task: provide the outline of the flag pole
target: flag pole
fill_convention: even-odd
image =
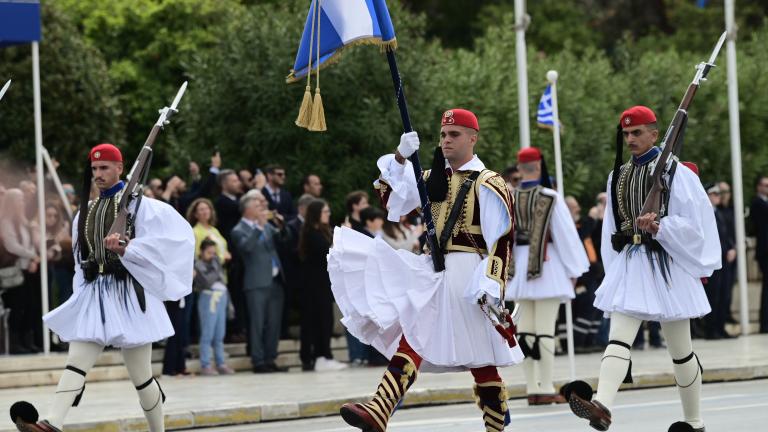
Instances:
[[[551,85],[551,98],[553,122],[553,132],[556,173],[557,191],[560,200],[565,200],[563,177],[561,148],[560,137],[560,127],[557,96],[557,85],[558,73],[554,69],[547,72],[546,77]],[[576,380],[576,374],[574,344],[573,322],[572,303],[570,299],[565,303],[567,343],[571,381]]]
[[[525,37],[526,30],[529,23],[529,18],[525,12],[526,8],[525,0],[515,0],[514,5],[514,9],[516,40],[516,61],[518,76],[518,98],[519,130],[520,147],[525,148],[530,146],[530,138],[528,100],[527,56]]]
[[[740,297],[740,315],[741,333],[745,336],[749,334],[749,311],[746,260],[743,187],[738,99],[738,82],[736,58],[736,29],[734,17],[734,0],[725,0],[725,16],[727,35],[727,87],[728,95],[730,130],[733,195],[735,219],[737,259],[736,263]]]
[[[408,159],[411,161],[416,180],[424,221],[427,228],[427,241],[432,253],[433,264],[436,272],[444,270],[444,262],[441,256],[434,253],[439,250],[436,232],[430,206],[428,201],[425,183],[423,179],[422,170],[419,158],[418,152],[414,152]],[[413,130],[405,97],[402,79],[400,75],[396,59],[395,53],[393,49],[387,49],[387,57],[393,82],[397,102],[403,125],[404,133],[412,132]]]

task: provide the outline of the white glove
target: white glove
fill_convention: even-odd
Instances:
[[[398,153],[405,158],[409,157],[417,151],[418,151],[420,144],[419,138],[417,132],[413,131],[401,135],[400,143],[397,148]]]

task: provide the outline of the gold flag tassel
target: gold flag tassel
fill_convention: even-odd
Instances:
[[[318,11],[317,16],[317,40],[316,85],[314,99],[312,106],[312,113],[310,123],[308,127],[309,131],[325,131],[327,130],[322,99],[320,92],[320,81],[319,77],[320,73],[320,11],[322,0],[317,0]]]
[[[315,21],[315,17],[318,13],[317,0],[314,0],[312,7],[313,12],[309,48],[309,56],[307,70],[307,84],[298,115],[294,123],[299,127],[308,128],[310,124],[313,109],[311,89],[312,54],[312,50],[314,43]]]

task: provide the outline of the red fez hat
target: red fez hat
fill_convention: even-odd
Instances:
[[[89,154],[89,158],[91,162],[97,161],[101,161],[122,162],[123,160],[122,155],[120,151],[117,147],[112,144],[106,143],[102,143],[92,148]]]
[[[621,116],[620,120],[620,124],[622,128],[647,124],[657,122],[656,117],[653,111],[649,107],[639,105],[638,106],[634,106],[624,111]]]
[[[459,108],[455,108],[444,112],[441,122],[442,126],[450,125],[463,126],[479,131],[479,123],[475,114],[467,110]]]
[[[538,161],[542,160],[542,153],[538,148],[534,147],[528,147],[520,150],[517,155],[518,163],[526,163]]]
[[[687,161],[683,161],[682,164],[687,167],[692,171],[698,176],[699,176],[699,171],[698,167],[695,163]]]

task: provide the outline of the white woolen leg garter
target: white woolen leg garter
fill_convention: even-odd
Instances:
[[[609,337],[610,341],[602,358],[597,391],[595,398],[609,409],[613,406],[614,399],[622,382],[626,381],[630,371],[631,363],[630,347],[634,340],[642,321],[624,314],[612,313],[611,318]]]
[[[151,357],[151,344],[147,344],[140,347],[122,350],[124,360],[131,379],[137,390],[141,407],[147,420],[150,432],[164,432],[164,423],[163,404],[165,400],[165,396],[159,384],[152,374]]]
[[[87,373],[93,366],[103,350],[103,346],[88,342],[72,342],[69,347],[66,367],[62,374],[58,383],[55,395],[46,419],[50,424],[57,428],[62,429],[64,420],[70,408],[78,405],[85,389],[85,378]]]
[[[692,345],[689,320],[685,320],[662,323],[662,330],[666,339],[669,352],[673,360],[674,373],[682,405],[684,416],[684,420],[694,428],[700,428],[704,426],[700,409],[700,404],[702,385],[702,369],[697,355],[693,352]]]

